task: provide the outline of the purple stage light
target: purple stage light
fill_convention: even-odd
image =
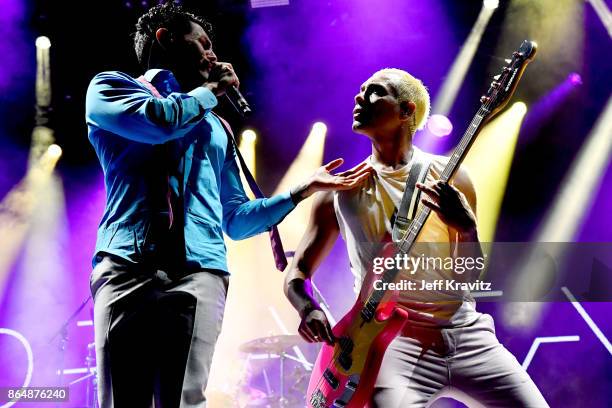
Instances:
[[[2,35],[0,38],[0,53],[3,57],[3,63],[0,69],[0,89],[4,95],[11,94],[6,91],[16,84],[16,78],[23,78],[24,68],[30,69],[32,65],[30,58],[35,58],[27,50],[31,48],[31,36],[24,23],[27,19],[26,12],[27,6],[25,1],[2,1],[0,8],[0,25],[2,28]]]
[[[581,76],[577,73],[576,74],[575,72],[570,74],[569,73],[568,80],[572,85],[578,86],[576,85],[580,85],[583,83],[582,80]]]
[[[443,137],[449,135],[452,131],[453,127],[451,122],[446,116],[438,114],[433,114],[429,119],[427,123],[427,128],[430,133],[438,137]]]
[[[257,51],[252,54],[254,66],[263,73],[250,91],[254,94],[264,94],[275,88],[275,98],[263,98],[257,107],[261,118],[275,118],[267,123],[267,154],[290,158],[298,152],[315,118],[324,120],[332,133],[326,140],[326,154],[336,154],[339,150],[347,163],[358,163],[372,152],[369,140],[350,131],[354,98],[360,87],[374,72],[387,67],[394,67],[406,70],[434,89],[440,78],[444,77],[460,46],[459,41],[453,34],[453,21],[445,10],[445,1],[407,2],[403,0],[388,0],[376,3],[376,13],[372,13],[372,0],[335,0],[331,2],[291,2],[289,7],[277,7],[274,13],[249,13],[250,23],[244,38],[251,49]],[[395,35],[406,31],[406,21],[420,22],[411,26],[410,35]],[[325,64],[313,64],[313,55]],[[277,87],[286,81],[294,86]],[[297,135],[288,138],[287,134]]]
[[[547,94],[531,105],[529,112],[526,116],[521,128],[521,139],[525,142],[535,137],[545,124],[546,125],[552,119],[557,111],[570,96],[573,93],[577,91],[577,87],[582,84],[582,77],[577,73],[571,73],[560,83]]]

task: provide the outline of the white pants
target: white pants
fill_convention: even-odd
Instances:
[[[376,408],[398,408],[427,407],[439,397],[446,396],[459,400],[470,407],[506,407],[510,408],[533,407],[549,407],[532,380],[516,359],[496,338],[493,320],[490,315],[483,314],[471,325],[459,328],[441,329],[408,328],[409,337],[398,337],[390,345],[385,355],[377,381],[371,405]]]

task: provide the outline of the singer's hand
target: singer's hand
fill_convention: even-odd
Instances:
[[[321,167],[304,183],[298,186],[292,190],[292,196],[298,201],[306,198],[318,191],[333,191],[348,190],[354,188],[364,182],[370,175],[373,170],[370,165],[364,162],[346,171],[334,174],[332,171],[340,166],[345,161],[341,158],[338,158]]]
[[[231,86],[235,86],[238,88],[240,84],[231,64],[223,62],[216,62],[211,71],[208,80],[204,86],[208,88],[217,96],[221,96],[225,93],[227,88]]]

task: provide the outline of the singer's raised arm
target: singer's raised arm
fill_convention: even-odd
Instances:
[[[137,142],[152,144],[160,144],[183,136],[200,123],[207,113],[217,105],[217,98],[207,87],[198,87],[187,93],[172,92],[164,98],[157,97],[141,83],[127,75],[116,71],[100,73],[94,77],[89,86],[86,98],[86,119],[88,124],[105,130]]]

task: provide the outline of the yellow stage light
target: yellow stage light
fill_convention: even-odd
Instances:
[[[59,145],[55,144],[51,144],[47,149],[47,153],[50,157],[54,159],[58,159],[61,157],[62,153],[62,149]]]
[[[257,140],[257,135],[255,131],[251,129],[247,129],[242,132],[242,135],[241,142],[243,141],[247,143],[253,143]]]
[[[517,115],[521,116],[526,114],[527,110],[527,107],[525,103],[520,101],[513,104],[511,109],[513,109],[515,110]]]
[[[36,47],[40,49],[48,49],[51,47],[51,43],[49,38],[45,36],[38,36],[35,42]]]
[[[0,299],[1,299],[6,277],[15,259],[33,226],[41,216],[41,212],[48,212],[50,208],[59,205],[60,200],[63,206],[63,193],[60,180],[53,177],[53,170],[61,154],[61,148],[56,145],[50,145],[51,154],[48,150],[36,161],[31,163],[25,176],[17,185],[7,193],[0,203]],[[41,210],[41,206],[45,206],[45,211]]]
[[[567,77],[568,72],[581,72],[582,68],[584,41],[584,18],[585,2],[574,0],[514,0],[508,1],[494,55],[506,55],[509,51],[516,50],[517,46],[525,39],[537,41],[539,49],[544,50],[537,56],[537,63],[530,65],[527,82],[520,86],[524,91],[526,85],[532,94],[545,94],[555,87]],[[499,59],[492,59],[488,71],[492,73],[499,71],[500,63]]]
[[[488,9],[496,9],[499,5],[499,0],[484,0],[483,2],[483,6]]]
[[[477,216],[479,233],[481,242],[489,242],[493,240],[500,210],[505,191],[517,140],[522,121],[527,111],[526,105],[522,102],[517,102],[510,108],[503,112],[484,127],[471,148],[463,163],[472,179],[477,195]]]
[[[315,122],[312,127],[309,135],[297,156],[277,187],[276,192],[279,193],[287,190],[292,187],[298,180],[302,180],[308,175],[313,173],[316,169],[322,165],[323,157],[324,145],[327,132],[327,126],[321,122]],[[310,211],[311,199],[302,204],[288,216],[280,226],[281,233],[288,249],[294,249],[297,245],[301,237],[305,224],[308,219]]]
[[[46,126],[47,118],[43,113],[50,107],[51,98],[50,65],[49,54],[50,40],[46,37],[40,37],[36,39],[37,55],[36,96],[37,109],[36,125],[32,131],[31,144],[28,161],[28,170],[24,177],[3,199],[0,203],[0,229],[0,299],[3,291],[5,279],[17,255],[26,241],[33,224],[37,222],[36,218],[39,214],[39,206],[43,203],[49,207],[55,206],[59,196],[50,197],[58,191],[55,187],[60,182],[53,179],[53,171],[62,153],[61,148],[54,143],[53,130]],[[61,197],[63,203],[63,193]]]
[[[239,145],[239,149],[244,159],[247,166],[254,177],[256,177],[256,157],[255,144],[257,137],[257,135],[255,131],[251,129],[247,129],[242,132],[240,141]],[[241,174],[241,178],[244,190],[247,192],[247,196],[251,199],[255,198],[250,189],[242,171]]]
[[[327,130],[327,126],[322,122],[315,122],[312,127],[312,132],[314,133],[318,136],[323,136],[326,134]]]

